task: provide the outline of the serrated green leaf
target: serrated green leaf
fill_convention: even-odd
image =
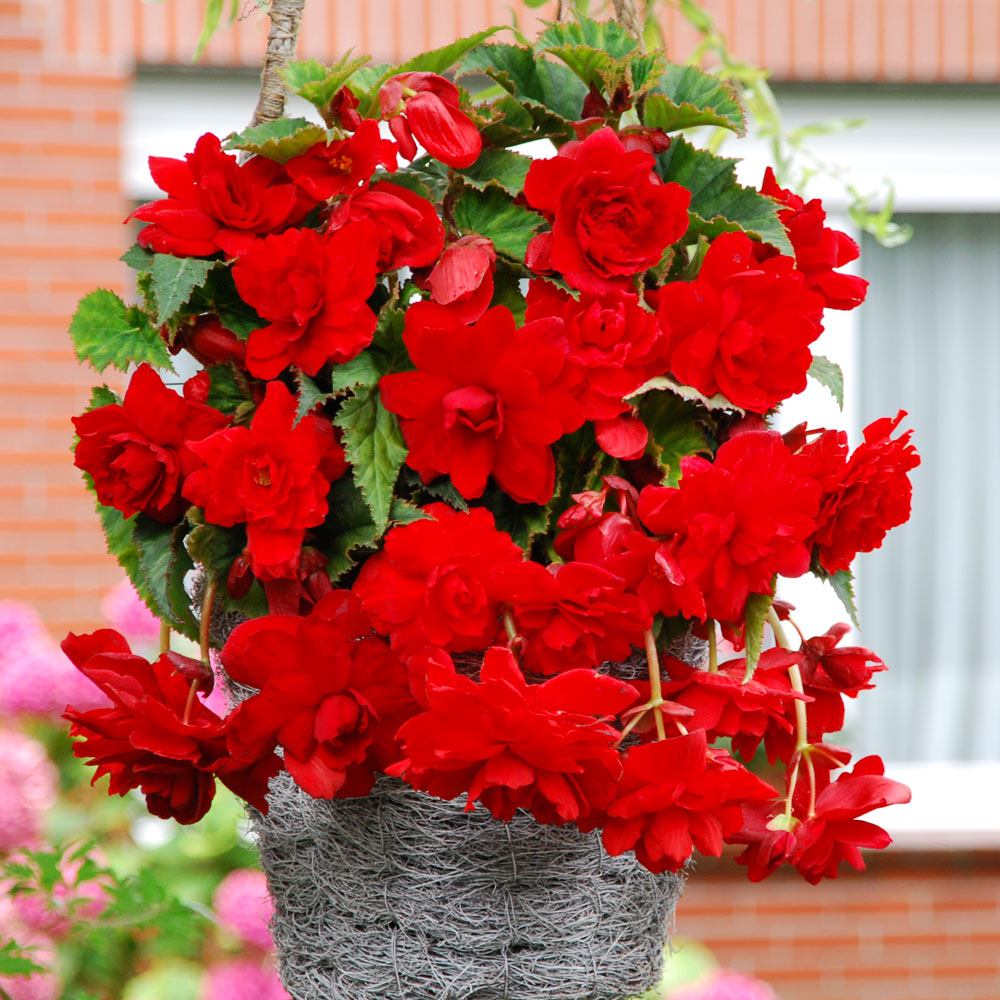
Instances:
[[[490,187],[499,187],[514,198],[523,191],[526,176],[533,160],[529,157],[506,149],[487,149],[483,150],[477,161],[471,167],[457,172],[464,183],[480,191],[484,191]]]
[[[425,72],[443,74],[488,38],[503,29],[497,25],[485,29],[436,49],[417,55],[393,68],[387,75],[391,76],[408,72]]]
[[[739,184],[735,176],[735,159],[720,157],[706,150],[695,147],[681,137],[674,137],[669,149],[658,157],[663,179],[679,183],[691,192],[689,237],[702,234],[711,238],[722,232],[741,231],[787,254],[794,254],[786,231],[778,217],[776,203],[756,190]]]
[[[185,540],[186,549],[191,558],[198,564],[211,579],[224,580],[227,576],[234,560],[242,553],[246,546],[246,538],[245,529],[241,527],[228,528],[206,523],[202,521],[191,528]]]
[[[196,290],[193,301],[199,305],[199,311],[215,313],[223,327],[245,341],[256,330],[269,324],[241,299],[235,287],[231,269],[226,267],[220,267],[210,271],[204,287]]]
[[[193,258],[181,258],[165,254],[155,254],[151,270],[151,291],[156,305],[158,322],[164,323],[188,303],[195,288],[204,285],[209,272],[216,266],[216,261]]]
[[[331,135],[327,129],[304,118],[282,118],[247,128],[242,132],[228,137],[225,144],[227,150],[239,149],[248,151],[280,163],[285,163],[304,152],[319,142],[327,142]]]
[[[230,363],[210,366],[207,370],[210,380],[210,385],[207,401],[208,405],[221,412],[230,415],[246,412],[253,404],[253,393],[246,375]]]
[[[383,373],[371,352],[365,351],[349,361],[333,366],[330,373],[331,389],[334,394],[338,394],[346,390],[361,387],[372,388],[376,386]]]
[[[524,104],[550,111],[564,121],[574,121],[580,118],[588,87],[565,65],[538,57],[530,47],[507,44],[490,44],[479,46],[467,55],[458,71],[460,77],[480,73],[493,80]]]
[[[395,525],[400,525],[410,523],[421,520],[429,519],[429,515],[418,507],[406,501],[397,498],[393,500],[390,512],[390,521]]]
[[[605,51],[585,45],[568,45],[552,46],[547,51],[567,65],[572,72],[583,81],[588,88],[613,93],[625,78],[628,67],[627,60],[615,58]]]
[[[336,94],[344,85],[349,77],[370,61],[370,56],[352,57],[349,52],[328,67],[313,59],[289,62],[281,73],[289,89],[311,103],[322,111],[327,108]]]
[[[530,549],[534,540],[548,531],[552,514],[551,506],[542,506],[535,504],[523,504],[514,500],[494,486],[490,486],[484,498],[484,504],[493,513],[497,528],[508,533],[516,544],[527,553]]]
[[[327,572],[334,583],[338,582],[343,575],[356,564],[358,551],[376,549],[381,534],[373,521],[370,509],[352,476],[346,475],[333,483],[328,499],[330,516],[317,534],[317,545],[328,558]]]
[[[466,190],[461,193],[455,204],[454,217],[456,225],[464,235],[478,234],[491,239],[498,254],[523,263],[528,243],[545,222],[541,216],[516,204],[502,190],[491,188],[484,192]]]
[[[844,408],[844,375],[840,365],[821,355],[814,355],[808,373],[815,380],[829,390],[841,410]]]
[[[742,414],[744,410],[736,406],[720,394],[708,397],[692,387],[680,384],[665,376],[657,376],[647,381],[626,398],[630,401],[635,400],[650,392],[661,390],[672,393],[681,399],[691,402],[696,402],[710,410],[727,410]]]
[[[296,368],[295,373],[295,379],[297,387],[297,405],[294,423],[297,424],[311,411],[331,398],[331,394],[323,392],[316,384],[314,380]]]
[[[141,588],[158,618],[172,623],[174,615],[170,592],[172,575],[178,548],[183,548],[182,540],[187,526],[182,525],[177,528],[161,524],[140,514],[135,518],[134,542],[138,555],[139,572],[143,584]]]
[[[453,508],[463,512],[469,510],[469,504],[456,489],[448,477],[441,477],[427,484],[423,483],[417,473],[407,467],[404,471],[404,479],[412,489],[425,493],[446,503]]]
[[[89,363],[99,373],[111,366],[125,372],[131,365],[146,362],[158,368],[173,370],[166,344],[144,313],[136,307],[129,307],[114,293],[106,289],[99,289],[90,293],[81,300],[70,324],[70,333],[78,359]]]
[[[726,128],[743,137],[746,131],[745,113],[737,90],[730,82],[721,80],[692,65],[668,64],[654,91],[646,95],[643,107],[642,119],[645,126],[669,131],[706,125]]]
[[[129,267],[139,272],[145,272],[152,269],[154,254],[137,243],[131,246],[125,253],[120,256],[119,260],[124,263]]]
[[[649,452],[662,468],[664,485],[677,486],[681,478],[681,462],[683,458],[698,454],[711,454],[712,440],[700,418],[698,407],[670,392],[652,392],[642,396],[639,415],[649,431]]]
[[[854,580],[853,573],[849,570],[841,570],[834,574],[825,576],[842,603],[854,626],[860,628],[860,623],[854,588]]]
[[[92,388],[90,397],[87,408],[88,411],[101,407],[109,405],[120,405],[122,401],[118,395],[106,385],[102,385],[97,387]]]
[[[346,400],[342,405],[333,422],[343,431],[343,442],[347,458],[352,467],[352,475],[370,508],[373,521],[380,535],[386,530],[396,482],[407,452],[397,417],[384,408],[377,389],[365,388]]]
[[[612,58],[621,58],[635,51],[639,41],[615,20],[599,21],[586,17],[582,17],[577,20],[562,22],[550,25],[537,39],[534,47],[537,52],[549,51],[559,47],[578,46],[587,47],[602,51]]]
[[[754,594],[749,595],[746,605],[745,614],[745,648],[746,668],[744,682],[752,679],[760,659],[763,649],[764,630],[766,621],[773,602],[773,594]]]

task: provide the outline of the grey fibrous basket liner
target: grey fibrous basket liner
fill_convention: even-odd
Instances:
[[[482,808],[466,814],[463,799],[447,802],[424,795],[391,778],[380,779],[370,797],[329,802],[310,798],[284,773],[271,784],[268,817],[254,816],[261,858],[276,909],[272,925],[282,981],[294,1000],[622,1000],[644,992],[659,981],[668,927],[683,887],[684,875],[652,875],[629,854],[615,859],[604,853],[598,833],[584,834],[571,827],[542,826],[525,814],[506,824],[496,821]],[[686,637],[670,651],[693,662],[703,659],[703,645]],[[646,672],[644,657],[613,667],[623,677]]]

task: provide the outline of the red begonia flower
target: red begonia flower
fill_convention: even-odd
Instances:
[[[557,271],[575,288],[597,295],[630,287],[632,277],[658,265],[666,248],[681,238],[688,228],[689,191],[677,183],[662,183],[653,172],[654,156],[639,150],[628,151],[611,128],[600,129],[581,141],[565,143],[556,157],[532,162],[526,178],[524,194],[528,204],[552,220],[552,230],[534,238],[527,253],[531,269]]]
[[[75,450],[75,465],[91,476],[100,503],[117,509],[127,518],[140,511],[161,523],[170,523],[179,519],[186,507],[181,494],[186,476],[199,464],[189,446],[228,425],[229,418],[210,407],[189,400],[165,386],[153,368],[144,363],[133,374],[122,403],[101,406],[72,419],[79,438]]]
[[[588,420],[607,421],[631,410],[624,398],[653,376],[665,374],[667,370],[663,336],[654,314],[641,306],[636,295],[618,291],[600,296],[581,294],[577,300],[544,280],[533,280],[528,288],[526,319],[530,321],[554,316],[563,320],[569,347],[569,364],[578,376],[576,390]]]
[[[416,139],[436,159],[449,166],[460,169],[471,166],[479,157],[482,147],[482,138],[477,127],[460,108],[459,92],[456,86],[440,75],[426,72],[410,72],[391,77],[379,90],[379,101],[382,117],[388,120],[390,129],[404,157],[412,161],[417,155]]]
[[[377,181],[365,190],[335,205],[330,216],[331,229],[340,229],[353,221],[366,220],[373,224],[378,243],[377,268],[379,272],[393,271],[403,267],[415,268],[427,266],[435,262],[443,250],[445,235],[444,228],[435,208],[427,199],[398,185],[385,181]]]
[[[143,204],[129,216],[149,224],[138,234],[138,242],[152,251],[180,256],[211,256],[221,251],[228,257],[235,257],[246,251],[259,236],[274,233],[301,220],[314,205],[290,180],[281,164],[259,156],[239,165],[235,156],[224,153],[216,136],[206,133],[197,142],[194,152],[187,154],[183,160],[150,156],[149,163],[152,178],[169,197]]]
[[[409,450],[406,462],[427,482],[442,474],[449,475],[457,490],[467,499],[481,497],[491,474],[500,488],[519,502],[544,504],[553,496],[555,464],[550,445],[582,424],[584,413],[568,389],[566,363],[567,349],[560,320],[539,320],[517,329],[510,309],[500,305],[489,310],[477,323],[467,326],[435,303],[417,303],[407,310],[404,341],[417,371],[385,375],[379,383],[385,407],[398,415]]]
[[[492,242],[484,237],[472,235],[463,237],[448,245],[426,279],[420,286],[430,289],[431,300],[447,308],[464,323],[472,323],[479,319],[490,305],[494,292],[493,272],[495,267],[496,255]]]
[[[871,682],[874,673],[884,671],[886,667],[882,659],[871,650],[861,647],[842,647],[838,644],[850,631],[850,626],[843,622],[832,627],[822,635],[805,640],[802,645],[803,660],[801,668],[805,685],[836,691],[855,698],[861,691],[870,689],[874,686]]]
[[[250,333],[245,362],[252,375],[271,380],[292,364],[314,376],[326,362],[341,363],[351,359],[371,343],[377,320],[366,301],[375,287],[376,232],[370,223],[360,222],[325,236],[309,229],[296,229],[261,240],[233,265],[233,277],[241,297],[270,324]]]
[[[190,474],[183,489],[185,497],[203,510],[206,522],[226,527],[246,524],[249,556],[254,574],[262,580],[295,577],[299,563],[299,555],[306,529],[320,525],[326,517],[329,485],[346,471],[345,457],[329,423],[312,414],[295,424],[296,399],[281,382],[271,382],[250,426],[229,427],[191,446],[204,465]]]
[[[627,684],[591,670],[571,670],[540,684],[527,684],[509,649],[494,646],[486,652],[479,683],[439,663],[427,664],[426,689],[428,708],[405,723],[397,734],[407,757],[386,770],[418,789],[447,800],[467,794],[467,812],[479,801],[497,818],[508,822],[519,808],[529,811],[542,823],[555,824],[582,821],[609,803],[622,767],[616,745],[619,733],[602,719],[618,715],[636,699],[635,691]]]
[[[709,750],[703,730],[635,747],[627,751],[623,774],[612,803],[604,811],[602,838],[606,851],[614,857],[633,849],[639,862],[655,873],[680,870],[695,849],[708,856],[720,856],[724,842],[743,827],[743,805],[773,799],[776,791],[722,751]]]
[[[856,554],[880,548],[888,531],[910,519],[912,488],[909,473],[920,464],[920,457],[911,441],[912,431],[907,431],[895,438],[891,436],[906,415],[902,410],[894,418],[883,418],[868,425],[864,431],[864,441],[850,457],[846,457],[846,436],[840,431],[827,431],[800,451],[812,464],[815,477],[825,486],[813,542],[821,565],[830,574],[849,568]]]
[[[293,181],[318,203],[341,196],[350,195],[367,188],[376,169],[380,166],[393,173],[397,167],[395,143],[381,137],[378,125],[374,120],[366,119],[361,121],[353,135],[328,143],[321,141],[287,162],[285,169]]]
[[[64,716],[71,724],[70,735],[81,739],[73,745],[73,755],[96,767],[94,781],[109,774],[109,794],[124,795],[135,788],[142,792],[152,815],[186,824],[197,822],[208,810],[214,796],[216,779],[262,812],[267,812],[266,793],[269,779],[280,770],[280,760],[270,751],[248,757],[234,757],[227,748],[228,719],[222,719],[191,695],[192,680],[177,670],[168,654],[151,663],[132,652],[125,637],[107,628],[85,636],[68,635],[61,647],[76,667],[110,698],[110,706],[81,712],[69,707]]]
[[[776,432],[749,432],[726,441],[718,450],[713,464],[697,457],[683,460],[683,477],[678,488],[654,486],[644,488],[639,499],[639,513],[646,528],[660,537],[639,590],[652,608],[669,615],[678,613],[703,620],[710,617],[723,622],[740,622],[749,594],[772,594],[775,574],[794,578],[809,570],[810,554],[806,541],[813,533],[820,492],[802,459],[792,454]]]
[[[772,169],[767,167],[760,190],[786,207],[778,211],[778,217],[786,229],[795,252],[796,266],[804,275],[808,286],[823,296],[827,308],[849,310],[857,307],[865,300],[869,282],[859,276],[841,273],[835,270],[859,258],[859,245],[845,233],[825,226],[826,213],[820,200],[815,198],[807,202],[800,196],[778,186]],[[765,257],[772,251],[758,244],[758,254]]]
[[[507,534],[496,529],[492,513],[480,506],[461,513],[442,503],[432,503],[423,509],[429,518],[395,527],[388,532],[383,550],[367,559],[353,588],[379,631],[390,636],[394,646],[407,650],[429,645],[457,652],[482,649],[494,642],[500,629],[499,603],[490,583],[493,571],[501,565],[520,563],[524,555]]]
[[[233,632],[222,651],[222,663],[231,678],[259,691],[241,704],[232,717],[229,740],[236,755],[255,757],[281,746],[285,768],[300,787],[317,799],[366,795],[372,787],[375,772],[398,757],[394,733],[416,707],[410,693],[406,668],[383,639],[376,636],[356,597],[345,591],[333,591],[317,603],[308,616],[272,615],[245,622]]]
[[[809,288],[790,257],[774,256],[762,262],[755,261],[753,240],[741,233],[724,233],[711,242],[696,280],[667,283],[658,294],[658,319],[667,338],[669,369],[678,380],[710,396],[720,393],[735,405],[760,414],[805,388],[807,372],[813,360],[809,346],[822,332],[823,299]]]
[[[524,641],[523,664],[529,671],[549,675],[576,668],[595,668],[604,662],[625,660],[643,641],[643,633],[651,626],[651,615],[641,600],[625,591],[623,580],[599,566],[575,562],[543,566],[532,561],[498,567],[494,574],[495,594],[510,608],[518,633]]]

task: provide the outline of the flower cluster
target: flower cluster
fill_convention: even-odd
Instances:
[[[811,573],[846,585],[855,554],[872,550],[908,516],[916,452],[899,416],[872,422],[853,454],[841,430],[773,428],[775,408],[805,388],[826,309],[860,305],[867,283],[839,270],[859,255],[851,238],[828,227],[822,205],[780,188],[769,170],[760,191],[738,188],[723,160],[656,126],[645,100],[659,70],[644,62],[601,90],[591,77],[547,110],[543,93],[521,94],[495,47],[470,45],[455,80],[414,63],[383,73],[367,70],[316,103],[326,127],[285,121],[221,141],[206,134],[184,160],[152,159],[151,172],[166,196],[137,209],[140,305],[125,314],[142,336],[143,359],[185,350],[205,367],[175,393],[148,363],[137,368],[122,400],[103,388],[77,420],[76,458],[104,509],[112,547],[168,627],[201,641],[200,661],[163,647],[154,663],[135,655],[117,632],[68,637],[63,649],[108,702],[68,711],[78,755],[109,776],[111,793],[141,790],[154,814],[193,823],[208,809],[217,780],[264,810],[268,780],[279,768],[317,799],[366,795],[382,774],[508,821],[517,812],[599,833],[609,854],[631,852],[654,873],[681,869],[694,850],[715,856],[732,843],[755,880],[787,862],[813,882],[889,839],[860,816],[908,796],[873,757],[856,762],[831,741],[842,727],[845,701],[868,689],[885,664],[870,650],[845,644],[847,625],[789,643],[790,608],[776,600],[777,581]],[[224,715],[201,701],[219,647],[222,668],[249,696]],[[682,662],[669,654],[670,639],[690,631],[708,640],[708,663]],[[460,85],[467,71],[495,77],[508,96],[476,102]],[[785,768],[784,787],[774,788],[749,768],[759,748]],[[509,148],[530,139],[552,139],[556,154],[533,160]],[[698,104],[686,101],[671,120],[689,121]],[[720,635],[738,654],[719,663]],[[95,302],[74,323],[84,333]]]

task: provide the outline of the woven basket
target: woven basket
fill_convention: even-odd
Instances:
[[[509,824],[495,821],[484,808],[465,813],[463,797],[449,803],[423,794],[394,779],[382,777],[368,797],[333,801],[313,800],[283,772],[270,786],[268,816],[253,815],[253,824],[275,911],[272,927],[281,979],[293,1000],[627,1000],[659,983],[668,928],[684,885],[684,874],[652,875],[629,854],[615,859],[604,853],[598,833],[583,834],[572,827],[543,826],[527,815],[517,815]],[[695,664],[704,660],[705,644],[688,635],[673,643],[670,653]],[[624,679],[646,674],[645,657],[638,654],[630,661],[608,667]],[[223,640],[239,620],[218,621],[212,631]],[[229,694],[235,703],[252,692],[230,683]]]

